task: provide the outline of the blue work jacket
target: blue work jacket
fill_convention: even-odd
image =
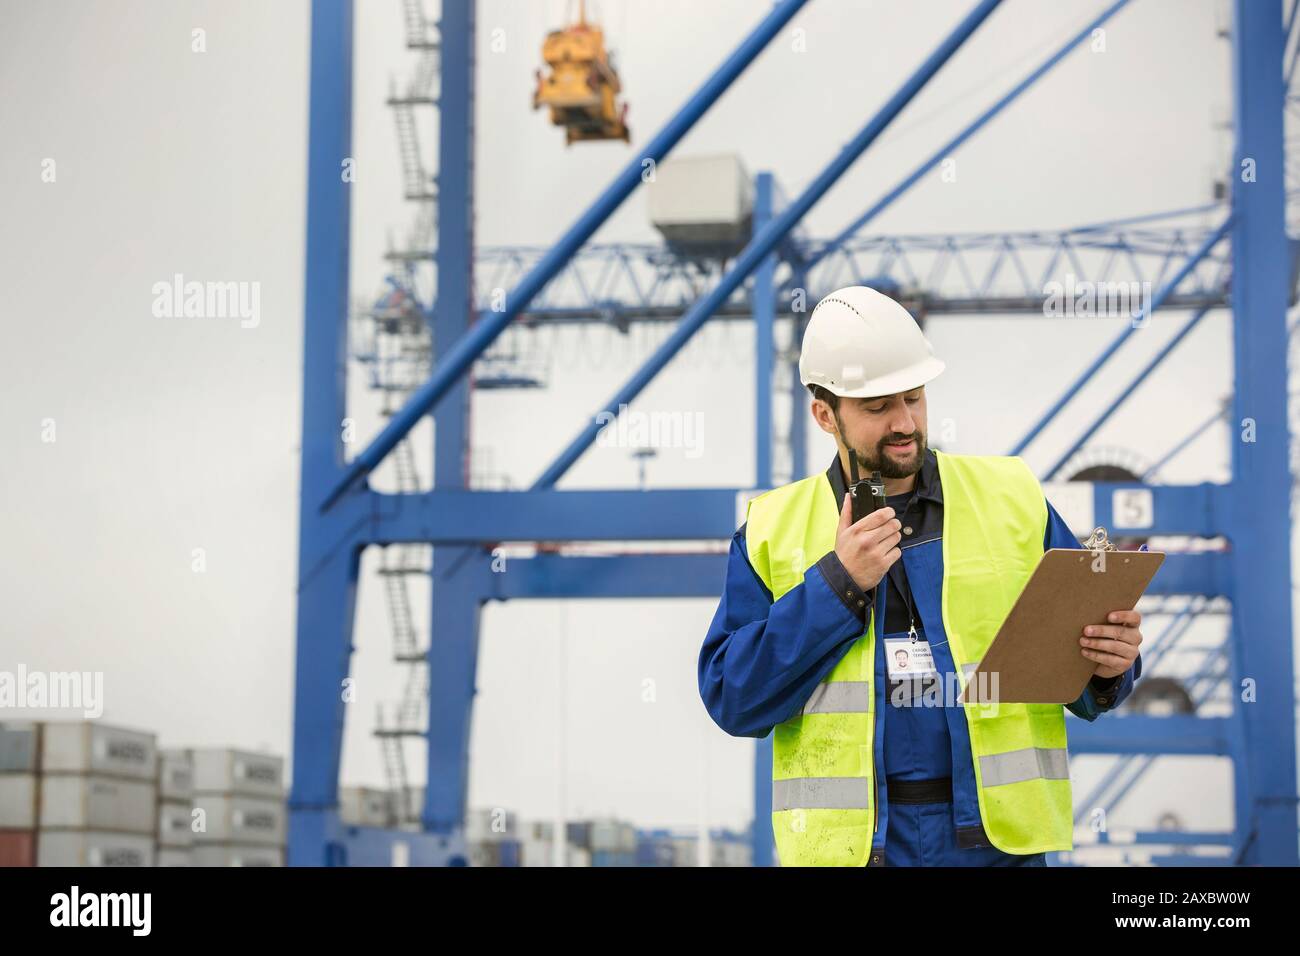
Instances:
[[[852,591],[851,579],[832,550],[806,571],[804,581],[776,600],[749,563],[743,525],[732,538],[724,591],[699,655],[698,678],[701,699],[715,723],[729,735],[765,738],[774,726],[798,714],[816,687],[864,632],[865,616],[841,596]],[[959,847],[991,846],[982,827],[966,717],[960,705],[940,707],[892,707],[882,693],[874,744],[876,767],[888,779],[923,779],[952,776],[954,826]],[[943,577],[942,520],[929,520],[899,545],[919,631],[928,640],[941,681],[955,671],[939,607]],[[1132,667],[1117,679],[1093,678],[1068,710],[1089,722],[1124,702],[1141,672],[1140,654]],[[1044,548],[1081,548],[1081,544],[1049,502]],[[929,450],[914,492],[942,507],[941,485],[933,452]],[[874,607],[879,639],[885,636],[886,606],[889,588],[884,580],[875,588]],[[883,640],[875,641],[875,687],[888,689]],[[825,476],[837,501],[843,498],[844,484],[838,457]],[[881,787],[880,823],[873,848],[884,846],[888,816],[887,788]],[[897,776],[889,769],[891,755],[901,771]]]

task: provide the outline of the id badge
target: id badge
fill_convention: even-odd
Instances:
[[[908,637],[884,639],[888,679],[892,681],[933,676],[937,674],[928,640],[920,639],[913,641]]]

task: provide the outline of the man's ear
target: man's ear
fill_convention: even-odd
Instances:
[[[826,433],[836,437],[838,443],[839,436],[834,414],[827,403],[820,399],[814,398],[811,403],[810,410],[820,429]]]

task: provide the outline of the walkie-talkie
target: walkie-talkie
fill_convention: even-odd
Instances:
[[[850,489],[851,501],[851,516],[854,523],[877,510],[886,507],[885,490],[880,471],[873,471],[870,478],[864,479],[859,478],[856,455],[850,450],[849,457],[852,483]]]

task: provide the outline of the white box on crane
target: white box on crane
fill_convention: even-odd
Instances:
[[[743,248],[751,236],[753,204],[753,184],[739,157],[734,154],[669,159],[657,165],[653,178],[647,183],[649,219],[669,244],[683,252],[707,255],[731,255]]]

